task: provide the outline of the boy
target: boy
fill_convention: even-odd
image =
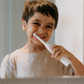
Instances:
[[[20,49],[18,49],[11,54],[10,56],[6,56],[3,61],[1,67],[1,77],[4,78],[10,77],[13,78],[19,78],[36,77],[44,77],[55,76],[72,75],[84,75],[84,67],[82,63],[72,54],[61,46],[55,44],[51,46],[51,50],[53,51],[53,54],[50,53],[40,41],[33,36],[33,33],[35,33],[42,39],[46,42],[51,38],[52,34],[56,27],[58,22],[58,12],[57,8],[52,2],[48,1],[27,1],[24,3],[24,7],[22,19],[22,29],[27,32],[25,33],[27,34],[28,40],[25,46]],[[67,67],[66,67],[59,61],[62,56],[64,56],[71,60],[71,64]],[[10,71],[10,75],[9,73]]]

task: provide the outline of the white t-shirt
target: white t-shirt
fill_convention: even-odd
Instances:
[[[27,53],[23,52],[19,49],[18,49],[15,51],[9,56],[8,55],[6,56],[5,57],[2,62],[1,67],[1,78],[9,78],[7,77],[16,78],[21,78],[36,77],[47,77],[56,76],[71,75],[73,74],[73,70],[71,66],[70,65],[67,67],[64,66],[61,62],[56,60],[53,58],[51,58],[51,53],[46,49],[43,51],[36,53]]]

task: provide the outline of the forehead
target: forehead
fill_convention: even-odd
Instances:
[[[45,15],[41,14],[43,13],[35,12],[33,16],[29,18],[32,20],[33,20],[37,19],[40,20],[44,22],[51,22],[55,24],[55,21],[51,15],[49,13],[49,16]]]

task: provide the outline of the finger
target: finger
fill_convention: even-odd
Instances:
[[[55,55],[55,59],[58,60],[60,56],[61,53],[62,55],[62,50],[61,49],[57,51]]]
[[[62,48],[61,46],[55,46],[57,47],[53,46],[53,53],[51,57],[54,58],[55,58],[55,56],[56,52]]]
[[[54,48],[58,47],[59,46],[55,44],[50,47],[51,49],[52,52]]]
[[[67,58],[70,59],[67,55],[66,57],[65,51],[64,53],[61,53],[59,57],[59,61],[62,56]]]
[[[61,54],[60,53],[58,60],[59,58],[59,61],[62,56],[64,57],[67,57],[69,59],[66,55],[66,54],[63,50]]]
[[[53,57],[55,55],[58,50],[60,50],[60,47],[55,47],[57,48],[53,48]]]
[[[61,57],[64,56],[65,56],[65,50],[62,46],[61,48],[61,53],[57,56],[59,56],[58,59],[59,61]]]
[[[58,58],[56,59],[60,60],[60,59],[63,55],[63,53],[60,53]]]

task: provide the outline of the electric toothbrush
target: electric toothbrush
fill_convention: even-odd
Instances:
[[[33,34],[39,41],[43,43],[48,50],[52,53],[53,53],[50,48],[51,44],[47,43],[44,41],[34,33]],[[69,65],[71,61],[67,58],[65,57],[61,57],[60,60],[65,66],[68,66]]]

